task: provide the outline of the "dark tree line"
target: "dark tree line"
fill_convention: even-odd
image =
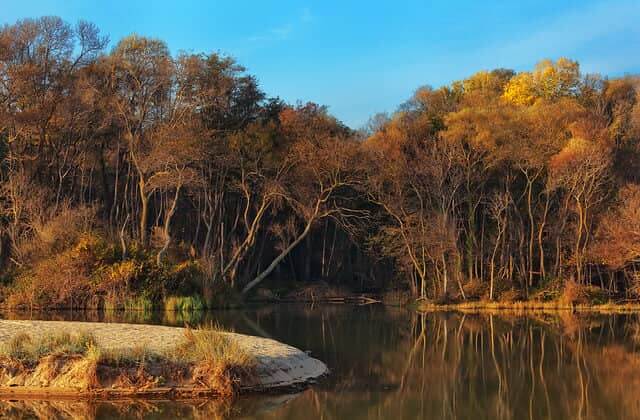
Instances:
[[[637,183],[640,131],[637,78],[610,79],[580,73],[578,63],[569,60],[543,61],[532,72],[484,71],[440,89],[422,88],[392,116],[376,115],[365,131],[353,132],[315,103],[289,105],[260,91],[257,80],[232,59],[218,54],[171,54],[163,41],[133,35],[122,39],[108,52],[108,40],[90,23],[69,24],[56,17],[22,20],[0,29],[0,228],[0,259],[7,286],[49,255],[78,245],[80,238],[72,232],[99,232],[123,263],[145,252],[158,267],[192,259],[208,284],[222,284],[246,294],[267,279],[320,280],[365,289],[405,288],[422,297],[496,298],[514,290],[524,296],[561,288],[566,282],[597,286],[610,293],[634,297],[639,291],[636,273],[640,244],[640,190]]]

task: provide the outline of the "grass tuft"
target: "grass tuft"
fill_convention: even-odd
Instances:
[[[164,306],[166,311],[183,312],[191,312],[202,311],[206,309],[206,304],[204,300],[199,296],[170,296],[164,299]]]
[[[58,356],[85,355],[89,349],[96,346],[94,337],[86,333],[73,334],[66,333],[51,334],[35,339],[24,333],[16,335],[6,344],[0,348],[0,356],[5,356],[25,362],[35,363],[42,357],[52,355]]]
[[[216,327],[209,327],[195,330],[187,329],[184,342],[176,348],[174,356],[179,360],[188,362],[194,365],[193,374],[193,379],[197,382],[204,384],[213,389],[220,395],[231,397],[238,393],[242,384],[254,382],[257,363],[256,359],[243,348],[229,335],[221,331]]]
[[[220,362],[239,365],[251,365],[255,364],[255,360],[245,349],[240,346],[226,333],[222,331],[217,327],[212,326],[210,327],[195,329],[187,329],[185,333],[185,338],[182,344],[177,347],[175,355],[182,360],[196,362]]]

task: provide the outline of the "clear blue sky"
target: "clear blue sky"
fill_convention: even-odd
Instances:
[[[354,128],[361,126],[372,114],[382,111],[392,111],[419,86],[427,84],[436,87],[467,76],[478,70],[505,67],[520,70],[531,68],[538,59],[565,56],[579,60],[584,71],[614,76],[640,72],[640,0],[598,0],[438,1],[356,1],[340,0],[306,1],[178,0],[0,0],[0,22],[11,23],[20,18],[47,15],[57,15],[72,22],[80,18],[94,22],[114,41],[132,32],[164,39],[173,51],[211,52],[216,51],[234,56],[256,76],[267,93],[290,101],[314,101],[329,106],[332,113]]]

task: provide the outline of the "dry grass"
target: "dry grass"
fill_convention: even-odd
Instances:
[[[417,308],[422,311],[455,310],[463,312],[513,312],[517,313],[528,312],[557,312],[562,311],[604,313],[627,313],[640,311],[640,301],[628,302],[613,301],[607,293],[600,288],[589,285],[584,285],[568,280],[563,286],[552,290],[539,291],[530,295],[528,299],[516,290],[505,290],[500,293],[498,300],[490,301],[485,297],[478,300],[473,300],[449,302],[422,301],[417,303]]]
[[[174,354],[180,361],[201,362],[222,362],[230,364],[243,365],[251,365],[255,364],[255,360],[245,349],[241,347],[228,335],[218,327],[207,327],[193,330],[191,329],[186,329],[184,342],[178,346]]]
[[[24,332],[15,336],[7,343],[0,347],[0,357],[6,357],[16,359],[25,363],[35,363],[45,356],[57,356],[86,355],[92,348],[96,347],[95,340],[91,335],[81,332],[73,335],[65,332],[66,333],[46,335],[35,339]]]
[[[155,352],[143,347],[120,349],[102,349],[91,335],[82,332],[73,334],[67,332],[34,338],[26,334],[18,334],[0,348],[0,387],[15,386],[70,388],[85,391],[113,388],[135,391],[152,389],[161,386],[188,388],[200,391],[204,390],[220,397],[231,398],[238,394],[244,385],[254,385],[257,361],[229,336],[216,328],[186,330],[184,340],[173,349],[162,353]]]
[[[420,302],[417,308],[422,311],[449,310],[454,310],[472,312],[489,311],[506,311],[515,312],[538,311],[550,312],[563,311],[589,312],[604,313],[619,313],[640,312],[640,303],[623,303],[608,302],[601,304],[577,303],[568,303],[562,300],[546,301],[515,301],[511,302],[493,301],[476,301],[439,305],[432,302]]]
[[[204,329],[193,330],[187,329],[184,342],[177,347],[174,356],[177,361],[189,363],[194,366],[193,373],[193,380],[206,386],[217,390],[219,394],[229,396],[237,394],[243,384],[252,383],[255,379],[255,371],[257,363],[254,357],[227,335],[222,332],[216,327],[211,327]]]

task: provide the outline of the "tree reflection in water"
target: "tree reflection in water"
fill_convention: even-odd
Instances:
[[[213,312],[202,317],[202,322],[215,322],[240,332],[270,336],[311,352],[330,366],[332,375],[297,396],[245,396],[231,406],[213,402],[128,402],[112,403],[46,402],[0,402],[0,418],[211,418],[234,417],[293,419],[305,418],[342,419],[366,418],[381,419],[426,418],[520,419],[559,418],[595,419],[604,418],[640,418],[640,360],[638,349],[640,342],[640,317],[636,315],[537,314],[517,315],[443,313],[420,314],[379,306],[359,307],[337,305],[316,307],[300,306],[263,307],[258,309]],[[179,320],[171,322],[161,316],[151,322],[180,324]]]

